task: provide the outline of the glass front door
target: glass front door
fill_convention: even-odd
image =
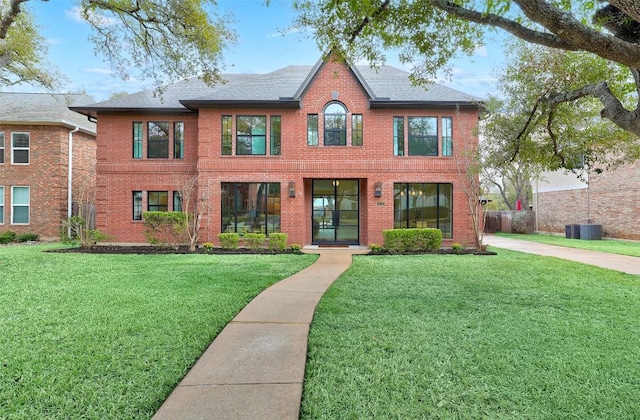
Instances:
[[[312,181],[312,228],[312,244],[359,244],[359,181],[346,179],[320,179]]]

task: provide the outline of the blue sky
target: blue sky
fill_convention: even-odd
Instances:
[[[315,64],[321,54],[312,39],[303,38],[299,33],[280,34],[290,25],[294,13],[288,0],[272,0],[269,7],[264,6],[263,0],[218,0],[219,8],[234,14],[232,25],[238,35],[238,42],[225,53],[225,73],[262,73],[272,71],[293,64]],[[71,82],[65,86],[67,91],[85,91],[97,101],[106,100],[112,93],[125,91],[131,93],[151,87],[149,81],[139,80],[122,81],[112,74],[108,63],[93,54],[93,46],[88,40],[89,30],[88,25],[79,19],[75,3],[71,0],[50,0],[46,2],[30,2],[26,3],[34,13],[42,34],[49,44],[49,59]],[[499,43],[494,42],[478,49],[473,57],[465,57],[451,64],[453,71],[453,80],[442,79],[441,83],[463,92],[482,97],[494,92],[497,66],[502,62],[502,50]],[[402,67],[395,57],[389,56],[387,64]],[[35,89],[22,86],[19,91],[34,91]]]

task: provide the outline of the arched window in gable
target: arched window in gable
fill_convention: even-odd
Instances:
[[[347,111],[345,106],[338,102],[331,102],[324,108],[324,146],[346,146],[346,127]]]

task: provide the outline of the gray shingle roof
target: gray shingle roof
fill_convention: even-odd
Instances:
[[[84,106],[94,102],[93,98],[85,94],[26,93],[0,92],[0,123],[46,125],[62,125],[69,128],[79,127],[83,131],[96,135],[96,124],[88,120],[86,116],[70,110],[68,106]]]
[[[203,104],[253,103],[268,103],[272,105],[282,102],[300,99],[295,94],[303,94],[305,85],[313,80],[313,73],[319,66],[301,65],[292,65],[266,74],[225,74],[221,77],[227,82],[210,87],[196,77],[183,80],[168,86],[160,97],[151,90],[144,91],[100,103],[74,108],[79,111],[93,115],[98,111],[144,110],[187,111],[187,107],[196,107]],[[356,66],[354,72],[371,96],[371,100],[380,103],[390,102],[425,103],[476,103],[483,100],[441,85],[430,85],[427,89],[412,85],[408,73],[391,66],[383,66],[376,71],[368,66]]]

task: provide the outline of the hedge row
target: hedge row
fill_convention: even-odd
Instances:
[[[442,243],[442,233],[439,229],[431,228],[421,228],[415,229],[392,229],[383,231],[384,242],[383,247],[389,251],[394,253],[411,252],[433,252],[438,250]]]

